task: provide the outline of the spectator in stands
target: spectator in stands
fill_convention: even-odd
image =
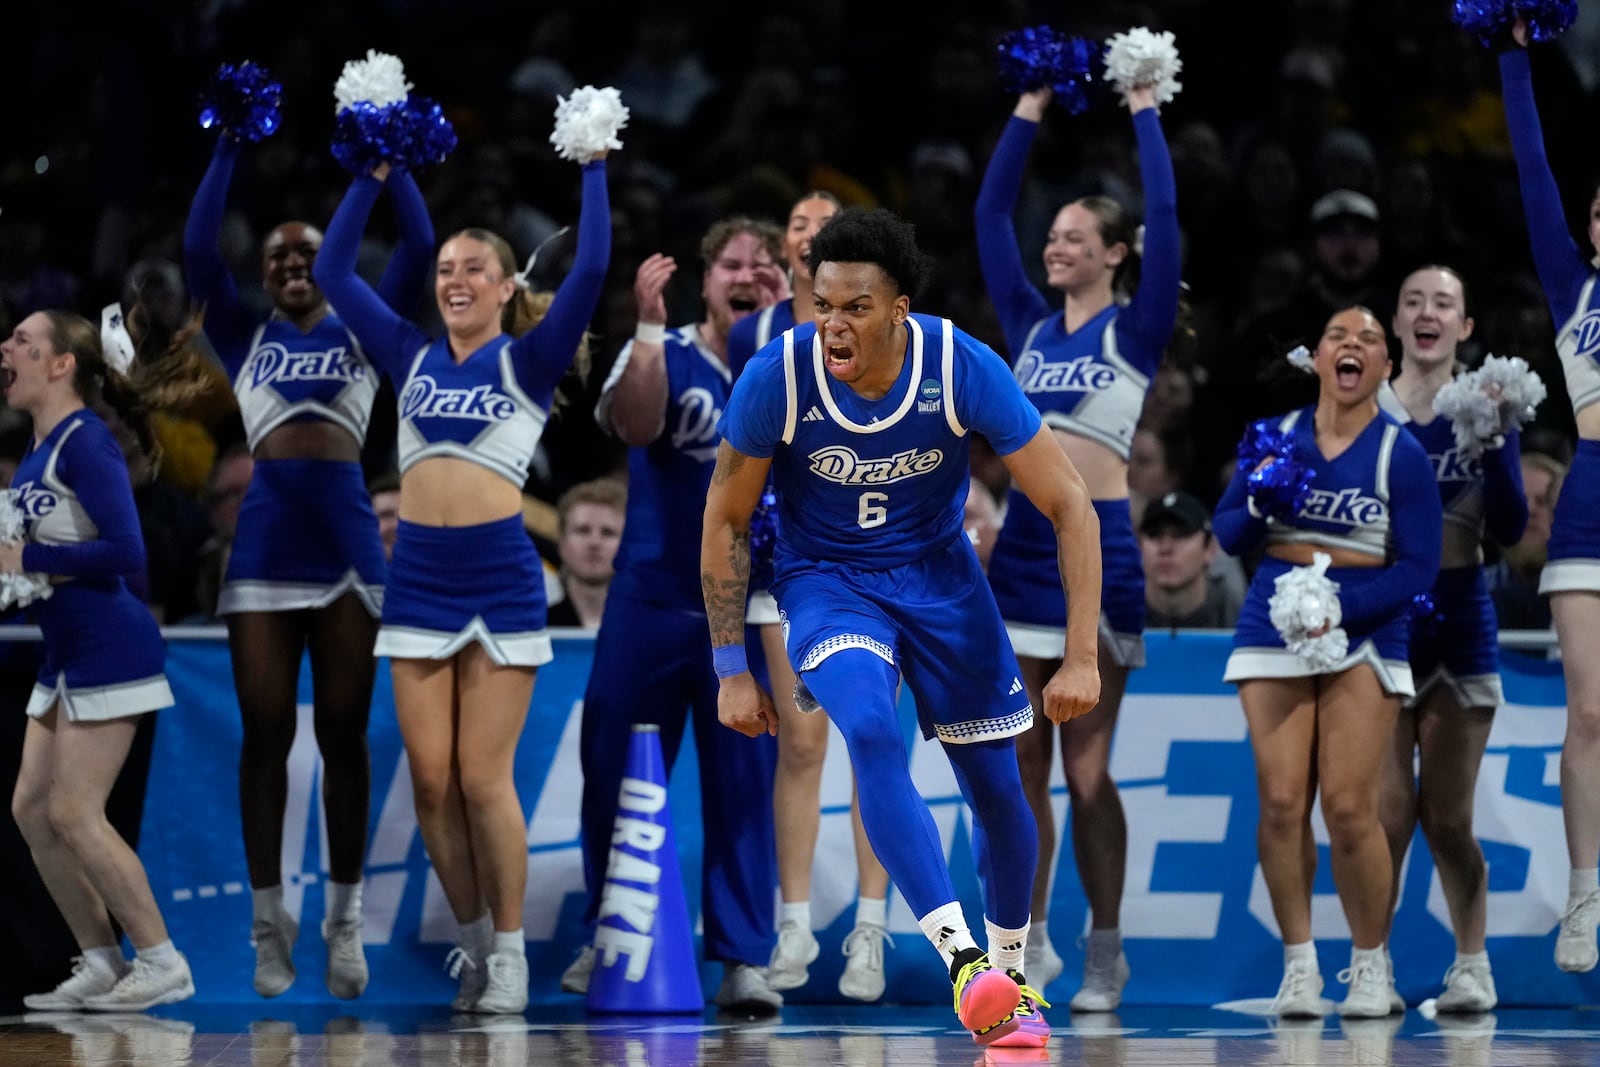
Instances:
[[[1223,629],[1235,626],[1242,598],[1240,586],[1212,573],[1212,564],[1221,554],[1215,539],[1208,511],[1198,499],[1183,491],[1172,491],[1151,502],[1145,509],[1138,530],[1146,587],[1147,625],[1151,628],[1192,628]]]
[[[1528,505],[1528,519],[1522,539],[1502,550],[1500,561],[1486,569],[1486,578],[1500,628],[1508,630],[1524,629],[1547,630],[1553,625],[1548,595],[1539,593],[1539,580],[1545,564],[1553,514],[1567,470],[1565,463],[1542,452],[1524,451],[1521,457],[1522,478]]]
[[[378,527],[386,561],[392,560],[393,550],[398,531],[400,492],[400,481],[398,473],[391,470],[377,476],[368,485],[369,496],[378,521]]]
[[[627,493],[627,485],[618,479],[602,478],[578,484],[565,492],[558,502],[560,582],[564,597],[550,606],[547,625],[599,629],[607,592],[615,572],[613,561],[623,532]]]

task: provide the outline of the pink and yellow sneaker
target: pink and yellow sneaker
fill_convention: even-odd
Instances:
[[[991,1042],[992,1046],[1015,1048],[1040,1048],[1047,1044],[1051,1034],[1051,1030],[1040,1009],[1051,1005],[1036,991],[1026,984],[1022,975],[1014,971],[1007,971],[1008,975],[1016,983],[1021,999],[1015,1010],[1017,1026],[1013,1031]]]
[[[972,1032],[976,1044],[988,1047],[1018,1028],[1017,1010],[1021,1001],[1018,985],[1007,974],[992,967],[986,954],[978,954],[959,967],[954,979],[954,1006],[962,1025]]]

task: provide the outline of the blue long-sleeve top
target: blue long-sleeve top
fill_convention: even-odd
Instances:
[[[142,576],[146,563],[146,554],[126,460],[110,428],[90,410],[82,409],[61,420],[43,440],[31,445],[12,480],[18,507],[24,514],[26,539],[22,553],[22,570],[102,583]]]
[[[226,137],[220,138],[193,200],[184,233],[183,246],[186,275],[193,299],[205,305],[204,329],[210,342],[231,375],[237,375],[251,354],[251,343],[257,326],[241,303],[237,285],[220,254],[219,239],[228,191],[239,150],[239,145]],[[410,312],[431,270],[435,237],[424,199],[413,177],[398,169],[387,179],[398,223],[399,240],[377,288],[385,304],[404,314]]]
[[[1219,545],[1228,554],[1241,557],[1263,543],[1308,543],[1316,547],[1337,547],[1385,559],[1385,566],[1343,569],[1338,592],[1344,624],[1360,627],[1407,608],[1413,597],[1430,589],[1439,571],[1443,536],[1443,515],[1434,470],[1422,445],[1392,417],[1380,411],[1344,451],[1330,461],[1323,457],[1315,441],[1314,406],[1286,415],[1278,427],[1294,434],[1298,453],[1316,469],[1309,497],[1288,521],[1264,518],[1250,497],[1249,470],[1237,471],[1216,507],[1212,526]]]
[[[1481,459],[1483,476],[1485,525],[1488,533],[1499,545],[1510,546],[1522,538],[1529,516],[1529,509],[1521,471],[1520,432],[1513,429],[1505,435],[1504,445],[1498,448],[1486,450]]]
[[[1600,402],[1600,290],[1589,254],[1581,250],[1568,228],[1557,186],[1546,155],[1543,133],[1534,97],[1529,56],[1524,48],[1505,50],[1500,58],[1504,105],[1516,163],[1533,259],[1557,328],[1556,349],[1562,363],[1574,412]]]
[[[1148,108],[1133,115],[1143,187],[1145,232],[1139,284],[1127,304],[1115,309],[1117,341],[1121,355],[1146,376],[1153,374],[1170,339],[1176,317],[1181,278],[1181,253],[1175,183],[1170,156],[1156,108]],[[979,190],[975,208],[976,233],[982,274],[1005,335],[1010,360],[1015,363],[1027,346],[1029,334],[1040,320],[1054,313],[1059,318],[1064,314],[1059,305],[1047,301],[1026,274],[1013,220],[1027,156],[1039,124],[1013,115],[996,145]],[[1102,324],[1094,321],[1079,329],[1098,344]]]

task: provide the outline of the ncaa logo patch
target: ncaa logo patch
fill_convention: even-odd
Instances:
[[[942,386],[939,381],[934,379],[925,379],[919,387],[919,399],[917,405],[917,410],[922,413],[938,413],[941,409]]]

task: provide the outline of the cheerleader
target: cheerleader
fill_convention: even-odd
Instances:
[[[1443,526],[1437,488],[1424,448],[1378,407],[1376,394],[1392,368],[1383,327],[1367,309],[1352,306],[1330,317],[1314,355],[1319,401],[1257,428],[1279,436],[1292,456],[1243,462],[1215,510],[1214,529],[1223,551],[1240,556],[1265,543],[1265,554],[1246,595],[1223,680],[1237,683],[1256,762],[1260,807],[1257,840],[1261,866],[1284,943],[1285,971],[1273,1008],[1286,1017],[1321,1016],[1324,1007],[1311,926],[1311,896],[1316,854],[1310,804],[1319,791],[1331,839],[1333,875],[1353,937],[1351,966],[1339,976],[1350,988],[1340,1012],[1349,1017],[1382,1017],[1391,1012],[1391,971],[1383,950],[1392,881],[1391,860],[1379,815],[1380,779],[1401,702],[1415,693],[1406,649],[1412,597],[1429,589],[1438,571]],[[1303,583],[1321,586],[1304,618],[1283,618],[1280,603]],[[1309,488],[1291,496],[1271,477],[1310,469]]]
[[[763,653],[778,714],[785,725],[778,738],[778,756],[774,784],[778,874],[782,904],[777,943],[769,962],[769,985],[776,990],[800,989],[809,979],[809,966],[821,952],[812,928],[810,901],[811,877],[820,825],[820,780],[830,732],[825,709],[813,715],[799,715],[794,704],[794,675],[786,654],[776,603],[768,589],[757,587],[752,591],[746,621],[760,628]],[[825,191],[811,191],[801,196],[791,208],[783,243],[793,295],[735,323],[728,340],[729,364],[735,378],[755,352],[798,323],[812,321],[812,280],[807,259],[812,235],[841,209],[837,197]],[[878,1000],[885,988],[883,947],[886,940],[888,874],[872,851],[860,821],[859,804],[852,802],[852,821],[859,889],[854,926],[843,945],[846,962],[837,986],[843,995],[865,1001]],[[770,571],[770,558],[756,569]]]
[[[314,275],[368,353],[399,386],[400,517],[375,653],[391,659],[397,717],[410,764],[419,829],[460,931],[461,943],[451,955],[462,984],[454,1008],[491,1014],[521,1012],[527,1004],[528,971],[521,925],[527,865],[526,824],[512,772],[517,743],[527,715],[538,665],[551,661],[542,563],[522,524],[522,490],[561,376],[586,353],[586,329],[597,303],[609,260],[610,220],[603,148],[581,158],[583,194],[574,264],[554,297],[531,292],[502,236],[474,227],[451,235],[437,252],[435,295],[446,336],[434,340],[396,313],[356,275],[361,232],[390,171],[386,163],[355,179],[331,221]]]
[[[1053,94],[1049,88],[1023,92],[994,151],[977,200],[976,221],[981,266],[1019,381],[1087,483],[1100,521],[1103,572],[1100,655],[1101,699],[1096,711],[1057,727],[1040,716],[1016,745],[1021,769],[1039,831],[1041,853],[1034,884],[1027,976],[1042,990],[1063,968],[1049,940],[1047,922],[1056,835],[1048,784],[1057,731],[1070,801],[1074,852],[1092,917],[1082,986],[1070,1001],[1074,1011],[1115,1010],[1129,975],[1119,929],[1127,850],[1125,815],[1108,763],[1116,720],[1130,670],[1142,666],[1145,601],[1140,551],[1130,515],[1128,472],[1131,445],[1147,389],[1174,330],[1180,291],[1180,249],[1174,177],[1151,85],[1125,92],[1138,142],[1145,202],[1144,256],[1138,255],[1135,222],[1119,203],[1104,196],[1085,197],[1059,209],[1042,254],[1049,284],[1065,298],[1055,311],[1025,274],[1012,220],[1029,148]],[[1056,543],[1052,527],[1014,486],[987,571],[1036,709],[1044,707],[1041,694],[1063,653],[1065,616],[1057,580]],[[1137,287],[1124,299],[1125,283],[1143,258]]]
[[[1436,476],[1443,512],[1442,566],[1429,598],[1414,615],[1409,656],[1417,695],[1402,702],[1380,810],[1397,879],[1418,821],[1429,844],[1448,905],[1457,951],[1435,1006],[1441,1012],[1484,1012],[1495,1008],[1497,997],[1486,949],[1487,867],[1472,827],[1475,786],[1495,711],[1503,697],[1498,665],[1498,629],[1484,578],[1481,544],[1485,530],[1502,546],[1520,539],[1529,511],[1521,480],[1519,434],[1515,428],[1485,447],[1461,446],[1450,418],[1436,413],[1436,398],[1455,377],[1457,345],[1473,333],[1463,281],[1451,267],[1430,266],[1414,271],[1402,281],[1393,327],[1403,352],[1401,377],[1380,387],[1378,405],[1408,429],[1428,453]],[[1391,895],[1391,912],[1399,889],[1397,880]]]
[[[141,715],[174,704],[164,672],[165,647],[154,616],[129,590],[128,579],[144,577],[145,553],[126,463],[113,431],[92,408],[103,405],[150,447],[150,401],[131,381],[105,363],[98,328],[71,312],[45,311],[30,314],[0,346],[0,376],[7,405],[32,417],[32,441],[12,480],[13,501],[23,520],[22,540],[0,543],[0,576],[9,595],[22,583],[47,593],[29,609],[43,632],[44,657],[32,698],[11,810],[44,882],[81,951],[70,976],[52,991],[23,998],[29,1010],[138,1011],[187,999],[195,993],[189,964],[172,943],[138,856],[107,820],[104,807],[129,752]],[[123,958],[118,927],[136,949],[131,963]]]
[[[1513,28],[1514,44],[1499,55],[1503,94],[1535,265],[1558,329],[1556,344],[1574,409],[1579,441],[1556,508],[1539,593],[1548,594],[1561,653],[1568,708],[1560,771],[1563,814],[1570,862],[1568,898],[1555,947],[1555,962],[1562,971],[1588,972],[1600,959],[1595,937],[1600,920],[1600,663],[1595,642],[1600,641],[1600,402],[1600,289],[1590,252],[1600,253],[1600,212],[1587,210],[1589,249],[1580,249],[1568,230],[1561,199],[1547,160],[1532,85],[1526,24],[1518,17]],[[1585,204],[1600,201],[1599,187],[1586,192]]]
[[[292,953],[299,925],[284,906],[281,867],[289,756],[296,730],[301,655],[310,652],[315,733],[322,759],[330,877],[325,889],[326,986],[336,998],[356,998],[367,987],[368,971],[361,940],[362,881],[370,792],[367,728],[374,675],[372,654],[387,567],[360,461],[379,376],[311,275],[323,234],[305,221],[285,221],[268,234],[262,249],[262,282],[275,308],[265,323],[252,319],[218,250],[218,239],[239,141],[222,135],[194,199],[183,238],[189,287],[204,308],[205,333],[232,378],[255,468],[243,502],[216,612],[227,625],[235,685],[243,722],[239,785],[241,822],[252,895],[252,940],[257,954],[253,985],[261,997],[280,996],[296,979]],[[402,172],[391,183],[401,239],[379,287],[387,306],[406,309],[420,292],[429,268],[434,235],[415,180]]]

